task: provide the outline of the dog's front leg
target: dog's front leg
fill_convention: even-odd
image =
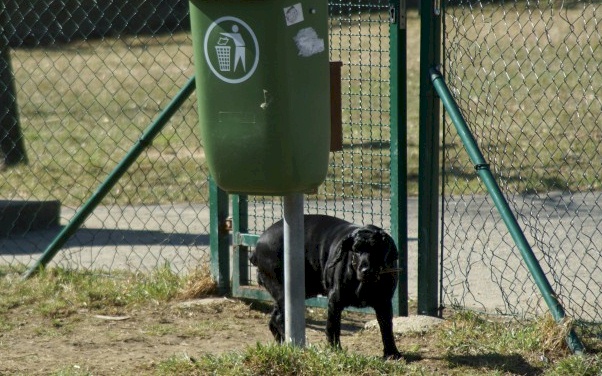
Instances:
[[[384,359],[400,359],[402,356],[396,346],[393,331],[393,322],[392,305],[390,301],[372,307],[375,311],[381,334],[384,350]]]
[[[329,294],[328,307],[328,314],[326,328],[327,338],[331,346],[340,347],[341,316],[343,308],[338,298],[337,294],[333,294]]]

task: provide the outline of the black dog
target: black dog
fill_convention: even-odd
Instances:
[[[384,230],[372,225],[361,227],[340,219],[323,215],[306,215],[304,220],[305,232],[305,276],[306,298],[323,295],[328,297],[328,316],[326,330],[328,340],[332,346],[340,346],[341,314],[345,307],[372,307],[375,311],[383,340],[385,358],[401,358],[394,340],[392,318],[392,298],[397,284],[396,263],[398,256],[397,249],[391,237]],[[282,342],[284,338],[283,236],[283,222],[279,221],[267,229],[258,240],[255,251],[250,257],[250,262],[258,268],[258,283],[266,288],[276,302],[268,325],[276,340]]]

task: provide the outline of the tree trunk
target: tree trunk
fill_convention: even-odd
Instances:
[[[0,162],[0,169],[18,164],[27,162],[23,139],[20,127],[15,87],[10,60],[8,41],[5,32],[8,19],[4,5],[0,3],[0,152],[3,162]]]

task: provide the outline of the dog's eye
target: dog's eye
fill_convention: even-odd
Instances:
[[[351,256],[351,265],[355,268],[357,267],[358,263],[359,262],[358,257],[356,253],[352,253]]]
[[[370,263],[366,258],[359,263],[358,269],[361,271],[366,271],[370,269]]]

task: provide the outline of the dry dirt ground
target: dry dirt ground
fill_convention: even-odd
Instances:
[[[267,327],[270,305],[261,303],[251,303],[230,299],[220,298],[216,300],[151,304],[117,313],[113,316],[101,316],[84,309],[61,318],[46,318],[25,309],[13,311],[0,325],[0,375],[46,375],[50,374],[73,375],[150,375],[156,372],[158,364],[172,357],[186,357],[194,359],[210,353],[216,355],[243,349],[248,346],[271,343],[273,339]],[[343,321],[342,344],[349,352],[380,356],[382,350],[378,329],[364,329],[365,323],[373,319],[373,315],[345,312]],[[433,340],[416,332],[397,336],[398,347],[402,353],[420,354],[409,360],[421,363],[436,372],[440,360],[428,354],[433,350]],[[307,342],[313,344],[325,344],[325,310],[307,308]]]

